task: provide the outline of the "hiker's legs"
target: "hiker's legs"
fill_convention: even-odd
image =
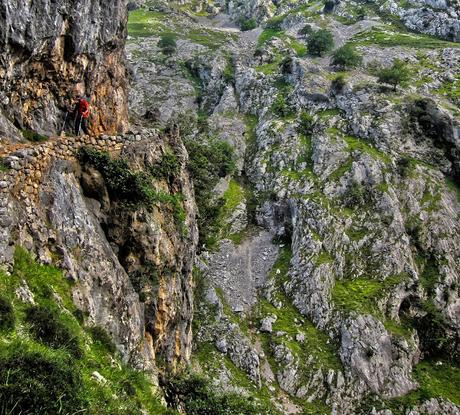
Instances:
[[[87,118],[83,118],[82,121],[81,127],[84,133],[84,134],[89,135],[90,135],[88,128],[88,120]]]
[[[75,126],[74,131],[75,129],[75,135],[79,135],[80,129],[80,125],[82,122],[82,117],[79,113],[76,117],[75,122]]]

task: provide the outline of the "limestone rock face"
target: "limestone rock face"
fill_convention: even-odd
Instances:
[[[127,126],[127,99],[124,45],[126,34],[127,9],[125,0],[69,1],[57,2],[45,0],[33,2],[3,0],[0,4],[0,103],[0,137],[14,138],[15,128],[30,129],[43,133],[51,134],[59,131],[64,119],[65,109],[71,102],[72,93],[87,95],[93,110],[89,123],[93,132],[113,132],[125,130]]]
[[[196,210],[192,186],[185,167],[187,155],[177,133],[161,136],[151,131],[126,136],[64,140],[45,143],[30,149],[25,148],[7,157],[8,163],[16,168],[2,174],[1,219],[5,226],[0,243],[2,249],[1,266],[7,266],[11,263],[12,247],[19,244],[34,253],[40,262],[56,264],[73,283],[73,299],[75,304],[87,317],[86,324],[97,324],[105,328],[113,338],[124,359],[139,368],[155,369],[157,360],[171,369],[188,361],[191,350],[191,326],[193,311],[192,284],[192,266],[197,243]],[[75,157],[77,151],[83,144],[110,151],[113,157],[123,157],[132,172],[146,171],[161,160],[164,153],[173,151],[177,158],[178,169],[172,181],[160,176],[151,177],[148,184],[164,197],[153,204],[129,205],[108,191],[106,180],[96,167]],[[17,295],[30,301],[25,286]],[[169,202],[174,196],[178,198],[176,206]],[[182,211],[178,218],[178,205]]]
[[[400,7],[395,1],[391,0],[381,5],[383,10],[387,10],[394,14],[398,15],[406,26],[411,30],[436,36],[456,42],[460,41],[460,16],[458,6],[455,2],[451,2],[432,0],[410,1],[408,7],[404,8]]]

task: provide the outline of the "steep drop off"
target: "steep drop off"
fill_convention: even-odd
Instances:
[[[459,124],[458,98],[459,60],[458,37],[458,8],[456,2],[415,1],[394,3],[386,2],[257,1],[241,2],[146,2],[153,9],[132,11],[127,49],[135,80],[129,97],[133,113],[163,125],[172,119],[181,122],[185,142],[206,142],[216,137],[231,144],[239,158],[234,175],[224,178],[214,188],[215,225],[198,262],[201,291],[197,293],[194,367],[228,390],[234,390],[273,406],[264,413],[379,414],[457,414],[459,377],[459,253],[458,202]],[[344,45],[358,60],[351,65],[334,63],[331,55]],[[387,84],[381,74],[399,65],[403,68],[402,86]],[[157,41],[173,32],[177,50],[167,51]],[[331,40],[330,49],[317,54],[315,40],[322,36]]]
[[[127,49],[131,87],[129,91],[132,131],[115,136],[53,138],[42,143],[19,143],[21,128],[50,133],[57,130],[68,91],[86,92],[92,98],[94,132],[124,130],[127,124],[127,94],[123,50],[127,16],[124,2],[2,3],[1,72],[3,146],[0,150],[0,292],[0,410],[39,413],[83,411],[107,414],[165,413],[160,401],[185,414],[286,414],[459,415],[460,368],[459,191],[460,164],[458,2],[425,0],[356,2],[348,1],[147,1],[131,2]]]

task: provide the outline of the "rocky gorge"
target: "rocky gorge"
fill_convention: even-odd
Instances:
[[[460,9],[457,1],[220,1],[64,2],[28,6],[2,1],[0,153],[1,290],[0,303],[0,407],[6,413],[85,413],[288,414],[458,414],[460,405],[459,155]],[[69,91],[88,95],[93,113],[90,137],[53,137],[60,128]],[[46,392],[11,400],[30,386],[28,378],[40,386],[65,369],[57,365],[70,353],[76,378],[55,388],[63,402],[48,402]],[[33,368],[39,359],[52,367],[42,380]]]

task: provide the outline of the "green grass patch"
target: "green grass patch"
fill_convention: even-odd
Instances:
[[[358,151],[368,154],[375,159],[381,161],[385,163],[391,163],[391,158],[383,152],[377,149],[361,139],[353,136],[345,135],[344,138],[348,146],[349,151]]]
[[[352,166],[353,160],[350,158],[346,161],[334,171],[333,171],[329,177],[329,179],[333,181],[337,181],[348,172],[350,171]]]
[[[277,288],[275,296],[277,301],[284,305],[280,308],[276,308],[267,299],[262,299],[257,306],[256,311],[256,316],[261,319],[269,315],[276,315],[277,320],[273,325],[273,334],[264,334],[263,339],[266,345],[267,352],[271,349],[267,347],[270,342],[278,344],[283,343],[293,351],[300,359],[301,363],[306,363],[308,356],[313,356],[314,361],[313,365],[317,368],[322,367],[341,370],[341,363],[338,357],[336,346],[329,337],[314,326],[306,317],[301,314],[284,293],[283,288],[283,284],[288,280],[288,273],[292,256],[292,252],[289,246],[285,246],[280,249],[277,260],[274,265],[270,273],[269,277],[273,279]],[[298,333],[303,333],[305,336],[305,342],[301,343],[294,340]],[[278,337],[274,334],[278,331],[285,332],[287,336]],[[272,358],[272,364],[276,366]],[[304,370],[309,371],[308,366]]]
[[[386,318],[377,308],[377,301],[387,294],[393,288],[404,281],[406,277],[405,273],[387,278],[383,281],[367,278],[345,279],[336,281],[331,294],[335,306],[344,311],[371,315],[382,321],[387,330],[396,335],[405,337],[409,334],[408,329],[404,326]]]
[[[459,107],[460,107],[460,75],[457,74],[456,79],[453,81],[445,81],[441,86],[436,92],[440,94],[448,97],[454,103]]]
[[[352,227],[352,228],[347,229],[345,232],[350,239],[354,241],[359,241],[363,239],[368,233],[369,232],[365,229]]]
[[[313,362],[308,364],[316,368],[321,368],[338,370],[342,369],[341,363],[338,357],[336,346],[329,337],[318,329],[304,316],[296,309],[284,294],[278,293],[277,300],[281,300],[283,306],[279,308],[274,307],[268,300],[261,300],[258,306],[258,314],[262,317],[269,315],[276,315],[277,319],[273,326],[273,334],[262,334],[266,341],[277,344],[285,344],[294,354],[298,356],[301,364],[305,364],[308,360],[309,356],[313,356]],[[305,342],[297,342],[295,339],[296,335],[302,333],[305,337]],[[285,336],[277,337],[275,332],[285,332]],[[309,367],[304,367],[303,370],[310,372]]]
[[[456,48],[460,47],[459,43],[442,40],[432,36],[401,31],[395,27],[387,25],[385,26],[374,27],[368,31],[362,32],[354,36],[351,40],[352,43],[359,45],[378,45],[384,47],[393,47],[398,46],[411,48],[426,49],[449,48]]]
[[[243,188],[235,179],[231,179],[227,190],[224,194],[224,200],[225,202],[223,207],[223,211],[228,214],[234,211],[241,202],[245,200],[245,192]]]
[[[281,38],[284,33],[283,31],[279,29],[267,28],[263,30],[258,39],[257,46],[260,47],[270,40],[275,37],[277,37]]]
[[[36,131],[30,130],[22,130],[22,134],[24,138],[25,139],[32,142],[37,142],[37,143],[46,141],[50,138],[48,136],[41,134],[37,133]]]
[[[316,266],[319,266],[324,264],[333,262],[334,258],[331,255],[331,254],[325,251],[322,251],[320,254],[315,257],[315,262]]]
[[[272,75],[279,72],[280,66],[283,60],[283,56],[281,54],[277,54],[273,62],[267,63],[260,65],[255,68],[257,72],[260,72],[266,75]]]
[[[149,11],[142,8],[138,9],[130,12],[128,22],[128,34],[133,37],[138,38],[143,37],[158,36],[159,34],[167,31],[167,27],[160,21],[164,20],[166,15],[162,13],[154,11]]]
[[[7,413],[96,413],[102,415],[142,414],[147,413],[163,414],[167,411],[161,404],[154,385],[146,374],[136,371],[122,363],[118,355],[112,356],[100,342],[92,341],[81,326],[71,298],[71,287],[59,269],[39,264],[23,248],[15,248],[14,265],[11,275],[0,272],[0,291],[13,307],[16,320],[15,328],[0,332],[0,394],[1,410]],[[24,280],[33,294],[36,306],[31,306],[20,301],[15,294],[16,289],[22,285]],[[106,379],[106,383],[100,383],[92,377],[95,370]],[[78,345],[76,349],[69,344]]]
[[[299,156],[297,160],[297,163],[306,163],[308,167],[308,168],[311,172],[313,175],[313,148],[311,136],[307,135],[301,135],[300,137],[301,151]]]
[[[413,368],[413,376],[420,386],[417,390],[413,391],[402,397],[389,400],[385,402],[385,407],[392,410],[395,415],[405,415],[409,409],[421,403],[433,398],[441,398],[449,400],[458,406],[460,403],[460,396],[458,392],[460,389],[460,368],[452,365],[444,361],[433,361],[427,360],[420,363]]]
[[[454,179],[447,177],[445,177],[445,184],[449,191],[456,195],[458,201],[460,204],[460,186]]]

